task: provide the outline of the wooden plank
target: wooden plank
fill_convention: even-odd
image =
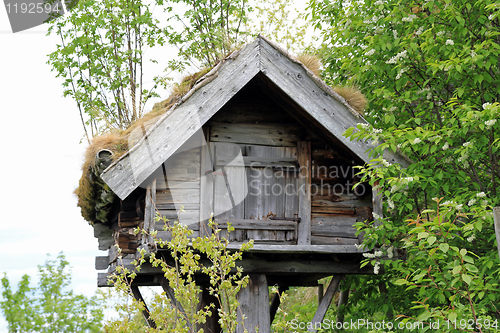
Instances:
[[[311,244],[311,174],[310,170],[311,164],[311,141],[297,141],[297,152],[300,171],[298,181],[299,210],[298,214],[301,219],[298,228],[298,245],[306,245]]]
[[[372,189],[373,212],[374,215],[378,215],[378,217],[383,218],[383,207],[382,196],[382,192],[377,189],[378,182]],[[375,219],[376,223],[380,224],[381,223],[383,222],[379,221],[381,220]]]
[[[313,214],[314,213],[334,214],[345,215],[350,215],[354,216],[356,213],[356,209],[354,208],[338,206],[313,206],[311,209]]]
[[[235,161],[232,166],[242,167],[246,166],[257,167],[262,167],[289,168],[298,166],[296,158],[274,157],[250,156],[243,156],[242,160]],[[222,156],[218,155],[216,163],[219,166],[223,166],[234,160],[234,156]]]
[[[110,227],[101,223],[94,223],[93,226],[94,233],[94,237],[98,239],[98,249],[101,250],[107,250],[115,243],[113,235],[113,231],[110,228]]]
[[[497,243],[497,244],[499,256],[500,259],[500,207],[494,207],[493,209],[494,221],[494,225]]]
[[[308,253],[312,254],[331,253],[362,253],[368,251],[353,245],[285,245],[258,244],[254,244],[253,248],[247,252],[268,253]],[[236,242],[228,244],[228,249],[235,250],[239,250],[241,244]]]
[[[108,184],[115,194],[122,199],[126,197],[147,178],[189,138],[259,72],[258,54],[259,42],[255,41],[233,54],[207,74],[205,82],[201,82],[193,88],[189,98],[182,100],[182,103],[177,105],[173,111],[166,114],[149,130],[146,137],[142,139],[131,149],[102,173],[101,178]]]
[[[169,190],[171,189],[161,190],[157,190],[156,196],[158,204],[175,204],[179,207],[184,204],[188,204],[199,203],[199,189],[180,188],[182,189]]]
[[[133,295],[137,302],[142,303],[144,307],[143,311],[142,309],[142,314],[146,322],[150,328],[156,329],[156,325],[154,320],[150,317],[150,313],[145,301],[140,291],[138,286],[134,285],[131,285],[130,288]]]
[[[178,299],[176,298],[174,289],[170,286],[169,282],[165,277],[163,274],[158,276],[158,282],[165,292],[167,296],[170,300],[170,304],[175,308],[186,322],[186,323],[189,328],[193,327],[189,321],[185,311],[182,305]]]
[[[358,239],[357,238],[335,237],[330,237],[318,236],[315,235],[311,236],[311,244],[316,245],[351,245],[358,244],[360,243]]]
[[[199,222],[199,210],[185,210],[180,213],[178,211],[174,210],[159,210],[159,213],[164,217],[171,221],[178,221],[182,224],[187,225],[197,222]]]
[[[96,256],[95,259],[95,269],[98,270],[104,270],[108,268],[109,264],[109,257],[107,256]]]
[[[154,178],[151,183],[146,190],[145,206],[144,225],[144,229],[146,233],[142,235],[142,239],[141,244],[145,245],[145,249],[149,252],[149,251],[154,249],[154,240],[150,233],[153,231],[156,214],[156,188],[157,182]]]
[[[331,303],[333,299],[334,295],[338,288],[340,283],[344,276],[342,274],[338,274],[333,277],[323,297],[321,302],[318,306],[317,310],[311,322],[313,328],[308,329],[309,332],[318,332],[314,327],[320,327],[315,324],[322,322]]]
[[[294,124],[215,124],[211,123],[210,140],[212,142],[224,142],[259,145],[274,146],[282,147],[285,146],[295,146],[298,139],[299,126]]]
[[[350,238],[357,238],[356,234],[356,230],[353,226],[356,222],[356,217],[341,217],[337,218],[328,216],[324,218],[316,216],[313,213],[313,218],[311,222],[311,232],[313,236],[326,236],[333,237],[331,236]]]
[[[214,145],[208,142],[201,146],[200,189],[199,215],[201,236],[208,236],[211,234],[211,230],[209,226],[209,220],[214,212],[214,204],[213,200],[214,196],[214,176],[209,172],[214,171],[214,165],[213,161],[214,155]],[[210,128],[206,125],[203,130],[204,132],[204,140],[208,141]]]
[[[236,333],[241,333],[245,332],[252,333],[270,333],[270,331],[269,291],[266,276],[262,274],[250,274],[247,287],[241,290],[238,295],[239,308],[238,309],[238,322],[243,324],[239,324],[236,329]],[[245,319],[243,321],[243,315]]]
[[[297,222],[290,221],[270,220],[264,220],[242,219],[224,219],[224,220],[217,221],[219,229],[227,229],[229,223],[236,229],[266,230],[274,230],[291,231],[295,231]]]
[[[111,287],[113,286],[111,282],[107,278],[111,276],[108,272],[104,273],[98,273],[97,282],[97,287]]]

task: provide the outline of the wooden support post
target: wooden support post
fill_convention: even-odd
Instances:
[[[318,306],[318,308],[312,320],[312,327],[307,331],[312,332],[317,332],[316,326],[319,328],[318,324],[322,322],[330,304],[332,302],[334,295],[337,290],[341,280],[342,280],[344,275],[340,274],[334,276],[331,281],[321,302]]]
[[[298,245],[311,245],[311,166],[311,141],[297,141],[297,152],[299,167],[298,191],[299,209],[298,217],[301,218],[298,229]]]
[[[135,299],[139,302],[141,302],[144,306],[144,308],[142,312],[144,318],[146,322],[150,328],[156,328],[156,325],[154,321],[150,316],[150,313],[146,304],[141,294],[138,286],[132,285],[131,288],[132,293]]]
[[[168,280],[162,275],[160,275],[159,277],[158,275],[159,283],[165,292],[167,296],[170,300],[172,305],[186,321],[187,325],[191,328],[191,324],[188,320],[186,313],[182,306],[180,302],[176,299],[174,290],[170,287]]]
[[[348,287],[345,291],[341,291],[338,303],[337,314],[337,322],[339,323],[343,323],[344,321],[344,314],[343,309],[342,307],[346,304],[347,304],[349,293],[349,289]]]
[[[206,322],[202,324],[198,323],[196,326],[196,333],[201,329],[203,329],[205,333],[218,333],[223,332],[219,322],[220,317],[218,310],[220,307],[219,300],[213,295],[211,295],[206,287],[202,287],[202,291],[200,294],[200,301],[198,305],[197,311],[204,309],[212,304],[215,305],[211,309],[211,316],[206,318]]]
[[[266,275],[260,274],[250,274],[248,284],[246,288],[241,290],[238,295],[238,300],[240,305],[238,309],[238,320],[239,324],[236,330],[236,333],[243,333],[245,329],[250,333],[254,333],[258,331],[260,333],[270,333],[270,322],[269,299],[269,293]],[[241,316],[244,315],[245,319],[243,321]]]
[[[500,259],[500,207],[494,207],[493,209],[494,221],[494,225],[497,243],[497,244],[499,256]]]
[[[324,285],[320,283],[318,286],[318,305],[320,304],[323,298],[324,294]]]
[[[154,239],[151,235],[150,232],[154,230],[154,222],[156,214],[156,179],[154,179],[151,184],[147,187],[145,201],[144,227],[144,229],[147,233],[142,236],[142,245],[146,250],[148,255],[154,244]]]
[[[281,301],[281,293],[282,293],[288,289],[288,287],[279,287],[278,289],[278,293],[276,293],[271,301],[270,308],[270,323],[272,323],[273,322],[278,309]]]

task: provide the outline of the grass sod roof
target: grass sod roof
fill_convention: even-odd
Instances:
[[[108,223],[108,216],[112,209],[115,195],[100,177],[100,173],[113,161],[117,160],[129,150],[140,138],[131,138],[130,134],[137,128],[142,127],[142,133],[148,132],[155,124],[152,120],[166,114],[171,112],[176,106],[191,96],[196,89],[211,81],[209,77],[212,70],[207,68],[186,77],[179,84],[175,85],[170,96],[165,100],[155,104],[150,112],[146,113],[143,117],[137,120],[124,130],[114,130],[109,133],[93,138],[85,153],[84,162],[82,168],[82,176],[74,193],[78,196],[78,205],[85,220],[91,223]],[[355,87],[350,86],[346,87],[336,87],[330,88],[339,96],[334,96],[360,118],[367,105],[366,97]],[[317,81],[323,82],[319,77],[321,65],[319,58],[314,55],[303,55],[296,58],[289,55],[294,61],[299,63],[305,68],[309,75]],[[103,165],[97,165],[96,155],[103,149],[111,152],[111,160]],[[214,68],[231,56],[231,54],[214,66]]]

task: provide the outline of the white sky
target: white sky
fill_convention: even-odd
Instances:
[[[14,289],[23,274],[30,274],[33,286],[37,281],[37,265],[44,265],[47,253],[54,259],[60,251],[64,252],[73,269],[72,289],[77,293],[93,295],[96,289],[97,272],[94,267],[94,257],[107,254],[98,250],[97,240],[93,236],[93,229],[82,218],[73,192],[81,175],[81,166],[85,145],[80,143],[83,133],[76,104],[69,98],[62,98],[62,79],[56,79],[46,62],[48,54],[54,50],[59,38],[45,36],[47,25],[39,26],[17,34],[12,33],[4,5],[0,7],[0,128],[0,176],[0,252],[2,256],[0,263],[0,274],[6,273]],[[7,325],[0,314],[0,333],[7,332]]]

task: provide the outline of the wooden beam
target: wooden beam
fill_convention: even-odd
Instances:
[[[143,248],[145,248],[148,254],[154,247],[154,240],[150,233],[154,230],[156,211],[156,179],[154,179],[151,184],[147,187],[145,201],[144,227],[144,229],[147,233],[142,236],[141,244]]]
[[[343,274],[339,274],[334,276],[331,281],[321,302],[318,306],[318,308],[311,322],[313,327],[308,330],[310,332],[318,332],[315,328],[317,324],[316,323],[320,324],[323,320],[326,313],[333,299],[334,295],[337,290],[340,283],[343,278]]]
[[[200,294],[200,302],[198,303],[197,310],[198,311],[202,309],[205,311],[206,307],[211,307],[210,308],[211,316],[206,316],[206,323],[197,323],[196,328],[197,333],[201,328],[206,333],[218,333],[223,332],[219,322],[219,318],[220,318],[218,310],[220,307],[219,300],[215,296],[210,294],[207,287],[202,287],[202,291]],[[213,307],[210,306],[213,304]]]
[[[368,251],[361,248],[359,248],[354,245],[285,245],[263,244],[254,244],[252,248],[247,252],[274,253],[308,253],[312,254],[329,253],[362,253]],[[231,250],[237,250],[241,247],[241,243],[235,242],[231,242],[227,248]]]
[[[298,245],[307,245],[311,244],[311,141],[297,141],[297,152],[299,167],[298,191],[299,199],[299,210],[298,217],[302,219],[298,227]]]
[[[109,264],[109,256],[96,256],[95,259],[95,269],[98,270],[103,270],[108,268]]]
[[[497,244],[499,256],[500,259],[500,207],[494,207],[493,209],[494,221],[494,225],[497,243]]]
[[[247,287],[241,290],[238,295],[239,308],[238,309],[238,322],[241,323],[237,326],[236,333],[243,333],[246,329],[248,333],[270,333],[270,322],[269,299],[269,291],[266,276],[262,274],[250,274]],[[242,318],[243,314],[245,317],[244,321]]]
[[[168,280],[167,280],[163,274],[157,276],[158,282],[165,292],[167,296],[170,300],[172,305],[180,314],[185,320],[187,325],[191,328],[192,327],[190,322],[189,321],[185,311],[180,303],[175,296],[175,292],[172,287],[171,288]]]
[[[324,296],[324,285],[321,283],[320,283],[317,288],[318,296],[318,305],[322,303],[321,302]]]
[[[150,313],[146,304],[144,298],[143,298],[138,286],[134,285],[129,286],[133,295],[136,300],[137,301],[143,304],[144,308],[142,311],[143,316],[146,322],[150,328],[156,329],[156,324],[152,318],[150,317]]]
[[[270,322],[272,325],[272,321],[273,322],[280,304],[281,300],[281,294],[289,288],[287,287],[283,287],[279,286],[278,288],[278,292],[274,294],[274,295],[271,301],[270,308]]]

